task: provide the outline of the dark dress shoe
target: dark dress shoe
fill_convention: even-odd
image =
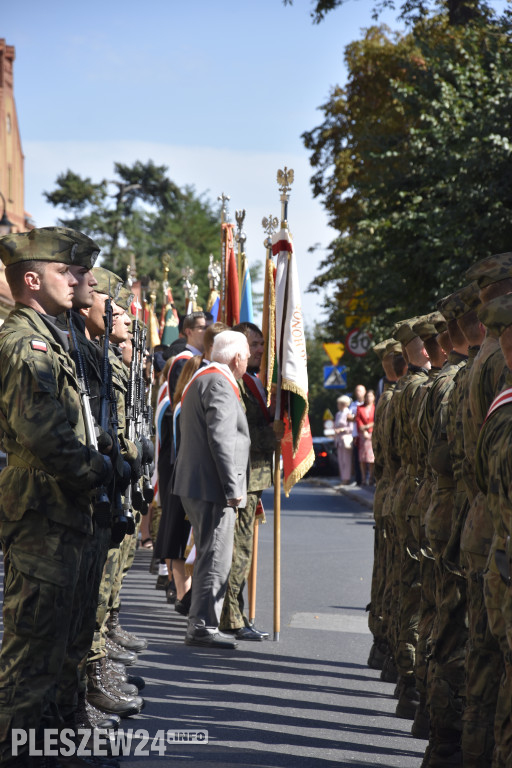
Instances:
[[[235,649],[238,644],[231,636],[218,632],[214,633],[196,634],[187,634],[185,637],[185,644],[193,646],[207,647],[231,649]]]
[[[265,640],[269,638],[269,633],[260,631],[250,626],[245,626],[241,628],[234,631],[234,637],[239,640],[260,641]]]
[[[190,610],[191,602],[191,588],[185,594],[181,600],[177,599],[175,601],[175,611],[184,616],[188,616]]]

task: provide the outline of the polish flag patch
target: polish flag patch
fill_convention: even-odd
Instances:
[[[31,348],[38,351],[47,352],[47,344],[46,342],[42,340],[37,340],[35,339],[31,341]]]

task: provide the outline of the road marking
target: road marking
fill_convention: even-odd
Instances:
[[[289,625],[291,628],[314,629],[352,633],[369,634],[368,621],[366,616],[359,616],[348,614],[330,614],[298,612],[293,615]]]

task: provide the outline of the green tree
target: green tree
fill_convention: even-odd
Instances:
[[[303,136],[315,171],[312,181],[314,194],[322,198],[338,234],[313,286],[318,288],[330,287],[327,330],[332,339],[341,336],[347,326],[347,309],[355,294],[362,292],[365,309],[359,313],[372,319],[367,323],[375,338],[381,338],[396,320],[432,310],[437,300],[461,285],[465,268],[486,255],[509,250],[512,233],[511,124],[512,79],[510,29],[505,19],[492,18],[455,29],[446,15],[424,20],[405,35],[394,35],[385,28],[371,28],[362,39],[346,47],[349,76],[346,88],[335,88],[323,108],[325,122]]]
[[[90,235],[102,246],[102,264],[124,277],[134,254],[138,277],[144,276],[159,281],[162,276],[161,256],[166,251],[172,256],[169,278],[179,311],[185,311],[183,292],[179,288],[182,278],[181,271],[185,266],[195,269],[193,280],[199,286],[198,303],[206,306],[208,294],[208,281],[207,272],[210,253],[218,254],[220,242],[219,212],[204,195],[197,195],[192,185],[180,188],[167,177],[167,166],[159,166],[150,161],[144,163],[137,161],[131,166],[119,163],[114,164],[115,178],[96,183],[69,170],[57,177],[55,190],[44,193],[48,202],[63,209],[67,215],[59,219],[62,225],[78,229]]]

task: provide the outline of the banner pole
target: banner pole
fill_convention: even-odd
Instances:
[[[280,639],[280,607],[281,585],[281,487],[280,464],[280,442],[275,452],[274,477],[274,629],[273,640],[278,643]]]
[[[258,547],[259,525],[256,519],[254,523],[253,546],[253,553],[250,571],[248,581],[249,605],[249,621],[250,625],[254,625],[255,620],[256,606],[257,579],[258,557]]]

